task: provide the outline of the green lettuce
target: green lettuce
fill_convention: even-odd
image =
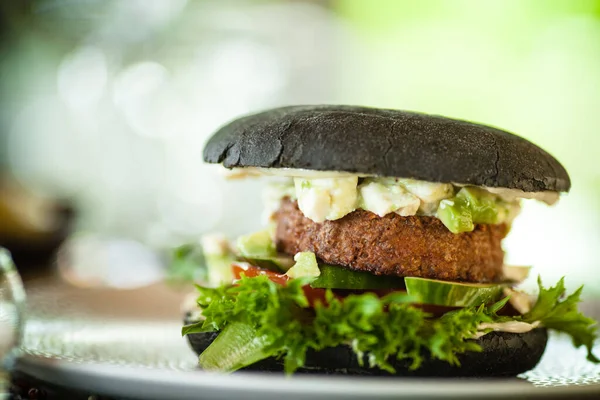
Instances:
[[[584,346],[588,349],[587,359],[592,362],[600,364],[600,360],[592,353],[594,342],[597,337],[597,332],[596,321],[586,316],[579,312],[577,306],[579,302],[583,286],[581,287],[572,294],[561,300],[565,293],[564,278],[561,278],[557,285],[548,289],[544,288],[540,279],[538,276],[539,295],[536,303],[532,309],[522,317],[522,321],[529,322],[540,321],[543,326],[556,331],[562,332],[571,336],[574,346],[578,347]]]
[[[190,244],[186,244],[177,248],[172,252],[168,270],[167,271],[167,280],[171,283],[181,283],[199,281],[206,281],[208,277],[206,265],[206,259],[200,246]]]
[[[291,373],[304,365],[308,349],[319,350],[344,344],[351,346],[360,362],[367,361],[370,367],[377,367],[390,372],[394,372],[390,359],[407,360],[413,370],[419,368],[425,355],[459,366],[458,355],[468,351],[481,351],[480,346],[471,339],[481,332],[479,324],[512,321],[539,322],[544,326],[570,335],[575,346],[586,346],[589,361],[600,362],[591,352],[596,335],[595,321],[586,317],[577,310],[581,289],[562,300],[565,289],[563,279],[554,287],[547,289],[538,280],[540,292],[538,301],[528,314],[515,317],[498,316],[497,312],[507,303],[508,297],[492,305],[466,308],[449,312],[437,318],[410,304],[416,299],[400,291],[380,298],[372,293],[356,294],[339,300],[330,289],[325,292],[325,302],[317,301],[311,305],[302,288],[310,282],[310,278],[291,279],[285,287],[272,282],[265,275],[251,278],[243,277],[236,285],[213,288],[197,287],[199,292],[198,303],[205,320],[183,327],[182,334],[222,330],[220,336],[247,337],[250,331],[256,336],[250,356],[246,359],[231,359],[231,355],[245,353],[217,339],[200,357],[201,366],[208,369],[230,372],[271,356],[283,358],[286,373]]]

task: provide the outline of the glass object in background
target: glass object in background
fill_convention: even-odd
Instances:
[[[24,319],[25,294],[21,279],[12,260],[10,253],[5,249],[0,246],[0,390],[4,372],[11,368],[15,353],[21,341],[23,332]]]

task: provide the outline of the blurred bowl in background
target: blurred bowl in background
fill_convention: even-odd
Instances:
[[[26,276],[36,273],[42,268],[47,269],[55,252],[71,232],[74,212],[68,203],[38,195],[26,189],[7,175],[0,179],[0,229],[0,246],[7,248],[11,253],[21,273]]]

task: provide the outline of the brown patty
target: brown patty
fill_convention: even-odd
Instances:
[[[364,210],[357,210],[338,220],[316,223],[304,216],[294,201],[285,198],[275,216],[277,221],[276,240],[278,250],[291,255],[301,251],[312,251],[323,262],[347,267],[351,269],[368,271],[377,275],[411,276],[445,280],[454,280],[476,282],[487,282],[501,279],[504,253],[501,247],[501,241],[507,233],[507,225],[477,225],[472,232],[453,234],[437,218],[421,216],[402,217],[394,212],[382,217]]]

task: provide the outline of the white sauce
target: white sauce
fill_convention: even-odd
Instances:
[[[355,176],[358,177],[372,177],[375,175],[348,172],[342,171],[322,171],[302,169],[282,168],[270,168],[244,167],[242,168],[233,168],[231,169],[221,168],[221,172],[229,179],[235,179],[249,177],[272,176],[311,178],[334,178]],[[513,201],[517,199],[532,199],[544,202],[551,205],[558,201],[560,193],[553,191],[525,192],[518,189],[487,187],[480,187],[492,193],[496,194],[506,201]],[[435,183],[414,180],[416,182],[425,183],[429,183],[433,185],[439,185]],[[455,186],[464,186],[463,184],[455,183],[451,183]],[[408,182],[411,179],[403,179]]]
[[[415,195],[425,204],[438,204],[441,200],[452,197],[454,193],[453,185],[446,183],[437,183],[422,181],[411,179],[400,179],[396,181],[406,188],[410,192]]]
[[[335,220],[343,217],[358,208],[370,211],[382,217],[392,212],[402,216],[421,215],[435,216],[438,208],[445,201],[454,196],[456,187],[465,186],[458,184],[429,182],[402,178],[375,177],[364,174],[334,171],[320,171],[279,168],[234,168],[226,174],[231,178],[239,178],[249,176],[275,176],[288,178],[288,184],[279,183],[268,188],[265,194],[266,220],[278,209],[280,199],[287,196],[298,201],[298,206],[305,216],[318,223],[328,220]],[[499,222],[511,222],[520,210],[519,200],[523,198],[535,199],[551,204],[557,201],[559,193],[550,191],[540,192],[525,192],[515,189],[479,187],[505,202],[505,207],[499,207]],[[366,179],[358,186],[358,178]]]
[[[540,326],[540,321],[536,321],[532,323],[530,323],[519,321],[507,321],[509,322],[493,323],[483,323],[478,326],[478,330],[484,331],[490,329],[494,331],[514,333],[525,333],[530,331]],[[479,338],[485,335],[485,332],[478,332],[475,336],[475,338]]]
[[[284,197],[288,197],[296,201],[296,191],[294,186],[290,183],[274,182],[266,186],[262,194],[262,198],[264,207],[262,217],[262,219],[267,226],[271,219],[271,218],[281,205],[281,199]]]
[[[382,217],[391,212],[396,212],[402,216],[415,215],[419,208],[421,202],[419,198],[398,185],[389,186],[379,182],[369,182],[362,184],[358,187],[359,194],[362,201],[361,208],[368,210]]]
[[[518,189],[496,188],[485,187],[485,189],[491,193],[496,194],[504,200],[509,202],[520,199],[532,199],[544,202],[549,205],[553,205],[559,200],[560,194],[554,191],[526,192]]]
[[[524,292],[520,291],[508,287],[503,289],[504,296],[510,296],[509,302],[519,313],[524,314],[528,313],[532,308],[535,301],[533,297],[528,294]]]
[[[323,171],[302,169],[282,168],[270,168],[248,167],[229,168],[221,168],[221,172],[228,178],[235,179],[249,177],[272,176],[310,178],[334,178],[355,176],[360,177],[366,177],[370,175],[340,171]]]
[[[328,220],[335,220],[343,217],[358,208],[370,211],[382,217],[392,212],[405,216],[414,215],[418,213],[432,215],[438,207],[440,200],[453,196],[453,188],[451,184],[423,182],[414,180],[387,178],[366,178],[364,182],[358,185],[358,175],[332,178],[306,178],[294,177],[295,197],[298,202],[298,206],[305,216],[318,223]],[[279,196],[289,195],[289,188]]]
[[[304,178],[294,178],[294,183],[299,207],[305,216],[318,223],[328,220],[335,220],[341,218],[355,210],[357,205],[357,198],[358,194],[357,190],[358,176],[348,176],[350,177],[308,179]]]

